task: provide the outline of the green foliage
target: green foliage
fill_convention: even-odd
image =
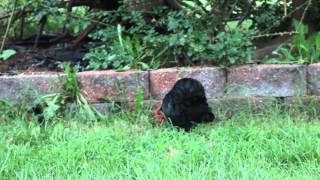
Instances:
[[[2,59],[3,60],[7,60],[16,54],[16,51],[12,49],[6,49],[8,50],[3,50],[0,54],[0,61]]]
[[[134,102],[135,106],[135,117],[139,117],[141,115],[143,108],[142,110],[144,103],[144,91],[140,86],[136,91]]]
[[[62,2],[54,0],[18,0],[16,10],[24,10],[28,12],[25,16],[25,22],[23,28],[24,34],[24,38],[35,34],[39,29],[39,23],[42,18],[45,17],[47,18],[47,22],[43,32],[45,34],[56,34],[61,32],[64,27],[67,28],[68,32],[72,34],[78,33],[87,27],[90,22],[87,18],[92,18],[88,12],[89,8],[81,6],[82,7],[73,7],[71,12],[72,18],[68,13],[66,9],[61,7]],[[10,38],[16,38],[20,32],[21,23],[21,19],[17,19],[12,26],[9,34]],[[8,1],[8,3],[4,4],[5,8],[2,11],[7,11],[8,7],[12,6],[14,1]],[[1,13],[1,7],[2,3],[0,3],[0,15]],[[9,13],[9,12],[6,12],[5,15]]]
[[[140,40],[135,36],[131,37],[127,36],[128,37],[123,37],[121,25],[117,25],[117,40],[114,40],[113,45],[103,45],[92,50],[84,56],[84,60],[89,60],[89,64],[88,69],[111,69],[109,68],[120,70],[127,70],[133,68],[137,68],[145,70],[150,69],[149,65],[144,62],[148,55],[145,51],[144,47],[142,47]]]
[[[47,122],[51,120],[55,117],[56,117],[59,112],[58,112],[62,105],[60,103],[62,102],[59,102],[60,97],[61,96],[57,95],[50,98],[45,98],[44,100],[45,106],[43,112],[43,116],[45,121]]]
[[[265,1],[260,5],[258,6],[253,10],[253,15],[252,19],[254,23],[253,22],[253,27],[258,29],[257,30],[260,32],[268,33],[277,32],[279,26],[282,20],[282,15],[283,13],[281,8],[284,6],[280,4],[280,2],[277,3]]]
[[[72,116],[77,116],[77,112],[86,122],[94,122],[103,117],[94,107],[92,107],[81,93],[77,77],[78,68],[76,67],[72,69],[69,64],[65,64],[65,75],[66,73],[65,79],[60,76],[60,82],[62,87],[62,91],[57,93],[40,97],[36,100],[32,109],[30,110],[38,109],[44,113],[42,113],[37,115],[39,120],[45,120],[45,122],[49,122],[51,120],[63,117],[65,112]],[[65,111],[70,108],[72,106],[72,110],[76,110],[78,111],[69,112]]]
[[[64,81],[60,76],[60,83],[61,81],[64,96],[68,97],[65,99],[70,99],[70,101],[75,101],[80,94],[80,88],[78,82],[77,75],[78,71],[78,67],[71,68],[70,64],[66,64],[65,67],[65,72],[66,76]]]
[[[212,51],[211,59],[217,61],[216,64],[227,66],[234,65],[240,65],[245,64],[252,63],[251,58],[254,52],[254,47],[252,43],[244,33],[240,31],[235,31],[231,33],[226,33],[222,32],[217,35],[215,43],[211,45],[207,45],[210,47],[208,47],[211,53]]]
[[[248,37],[252,32],[237,30],[216,33],[216,28],[218,28],[220,19],[210,16],[198,16],[194,13],[183,10],[179,11],[169,11],[161,8],[159,14],[166,12],[167,15],[147,22],[142,13],[136,12],[126,13],[121,13],[118,18],[123,18],[123,21],[129,23],[131,26],[121,26],[118,24],[113,26],[98,30],[90,36],[94,39],[99,39],[106,43],[93,49],[85,56],[84,60],[89,61],[88,69],[112,69],[125,70],[131,68],[145,69],[183,65],[209,64],[226,66],[243,64],[250,60],[254,49],[252,44]],[[107,22],[113,24],[112,20],[108,19]],[[109,13],[104,15],[109,18]]]
[[[297,34],[293,37],[292,41],[288,44],[283,45],[274,52],[274,54],[278,55],[280,57],[273,59],[269,60],[272,62],[281,63],[288,63],[309,64],[314,63],[320,61],[320,32],[317,32],[311,35],[308,35],[309,31],[308,27],[297,21],[295,21],[294,24]]]
[[[6,101],[2,100],[0,100],[0,121],[10,121],[19,119],[21,120],[25,120],[27,117],[27,113],[28,109],[25,105],[21,103],[21,104],[12,105],[12,104]]]

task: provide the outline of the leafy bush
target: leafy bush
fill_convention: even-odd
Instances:
[[[280,2],[275,3],[264,1],[261,5],[256,7],[257,8],[253,10],[253,18],[252,16],[253,23],[253,27],[257,28],[258,30],[262,32],[267,33],[277,32],[282,20],[282,16],[283,12],[282,7],[283,5],[280,4]]]
[[[144,47],[142,47],[140,40],[134,36],[132,38],[128,36],[124,38],[122,34],[122,29],[120,25],[118,25],[118,40],[114,40],[111,45],[103,45],[93,49],[85,55],[84,60],[89,60],[89,64],[87,68],[90,69],[107,69],[111,68],[121,70],[127,70],[131,68],[149,69],[149,66],[143,62],[147,55]]]
[[[277,63],[291,63],[306,64],[318,62],[320,61],[320,32],[317,32],[311,35],[308,35],[309,31],[308,27],[297,21],[295,21],[294,24],[297,34],[295,35],[290,43],[281,46],[273,53],[279,56],[278,57],[278,58],[271,59],[270,62]]]
[[[32,107],[31,111],[36,115],[39,122],[48,122],[53,119],[61,117],[65,113],[65,109],[72,107],[71,105],[73,105],[79,113],[71,112],[74,117],[76,116],[84,119],[89,122],[94,122],[103,116],[93,107],[89,103],[81,93],[80,88],[78,83],[77,74],[78,70],[76,66],[73,70],[68,63],[65,66],[65,71],[66,75],[65,79],[60,77],[60,81],[62,88],[60,92],[40,97],[34,102],[34,106]]]
[[[252,63],[251,58],[254,52],[254,48],[252,43],[244,33],[240,31],[233,31],[235,32],[228,33],[222,32],[217,35],[217,40],[215,44],[209,45],[209,47],[212,53],[212,59],[217,60],[216,64],[224,65],[226,66],[235,65],[239,65],[248,63]]]
[[[198,16],[182,9],[181,11],[168,11],[166,16],[158,18],[153,18],[148,22],[141,12],[133,12],[119,16],[130,25],[123,24],[123,26],[117,25],[117,27],[113,26],[98,30],[90,36],[94,39],[99,39],[106,43],[93,49],[85,56],[84,60],[89,61],[88,69],[112,69],[125,70],[131,68],[147,69],[152,68],[167,67],[181,65],[197,65],[202,64],[221,65],[226,66],[243,64],[250,60],[254,49],[252,44],[248,37],[251,32],[235,30],[236,31],[216,32],[219,25],[218,20],[211,16]],[[111,19],[107,18],[108,23],[113,23]],[[109,13],[104,16],[109,17]],[[167,11],[162,9],[159,11]]]

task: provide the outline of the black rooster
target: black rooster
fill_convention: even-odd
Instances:
[[[163,100],[161,107],[157,109],[157,121],[162,123],[163,119],[162,113],[165,118],[171,121],[172,125],[182,128],[188,131],[191,129],[194,124],[204,122],[209,122],[213,121],[215,117],[210,108],[207,101],[204,88],[200,82],[194,79],[190,78],[185,78],[178,80],[172,89],[166,95]]]

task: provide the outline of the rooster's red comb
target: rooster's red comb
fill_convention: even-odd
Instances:
[[[156,110],[155,115],[156,113],[156,118],[158,123],[162,123],[164,119],[164,118],[161,112],[161,107],[159,106]]]

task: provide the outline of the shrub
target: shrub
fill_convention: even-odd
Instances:
[[[295,35],[290,43],[281,46],[273,53],[279,57],[270,60],[269,62],[282,63],[288,63],[309,64],[319,62],[320,58],[320,32],[312,33],[314,34],[308,35],[309,31],[308,27],[297,21],[295,21],[294,24],[297,34]]]
[[[211,16],[197,16],[185,10],[179,11],[168,11],[166,16],[158,18],[152,18],[148,23],[142,13],[134,12],[119,15],[127,24],[120,25],[116,25],[98,30],[90,36],[94,39],[99,39],[106,43],[93,49],[85,56],[84,60],[89,61],[88,69],[112,69],[125,70],[131,68],[145,69],[154,68],[184,65],[196,65],[203,64],[229,66],[232,65],[238,65],[246,63],[250,60],[254,49],[252,44],[248,37],[253,32],[236,30],[223,31],[217,32],[218,25],[219,20]],[[158,11],[166,11],[163,8]],[[110,24],[112,20],[108,19]]]

